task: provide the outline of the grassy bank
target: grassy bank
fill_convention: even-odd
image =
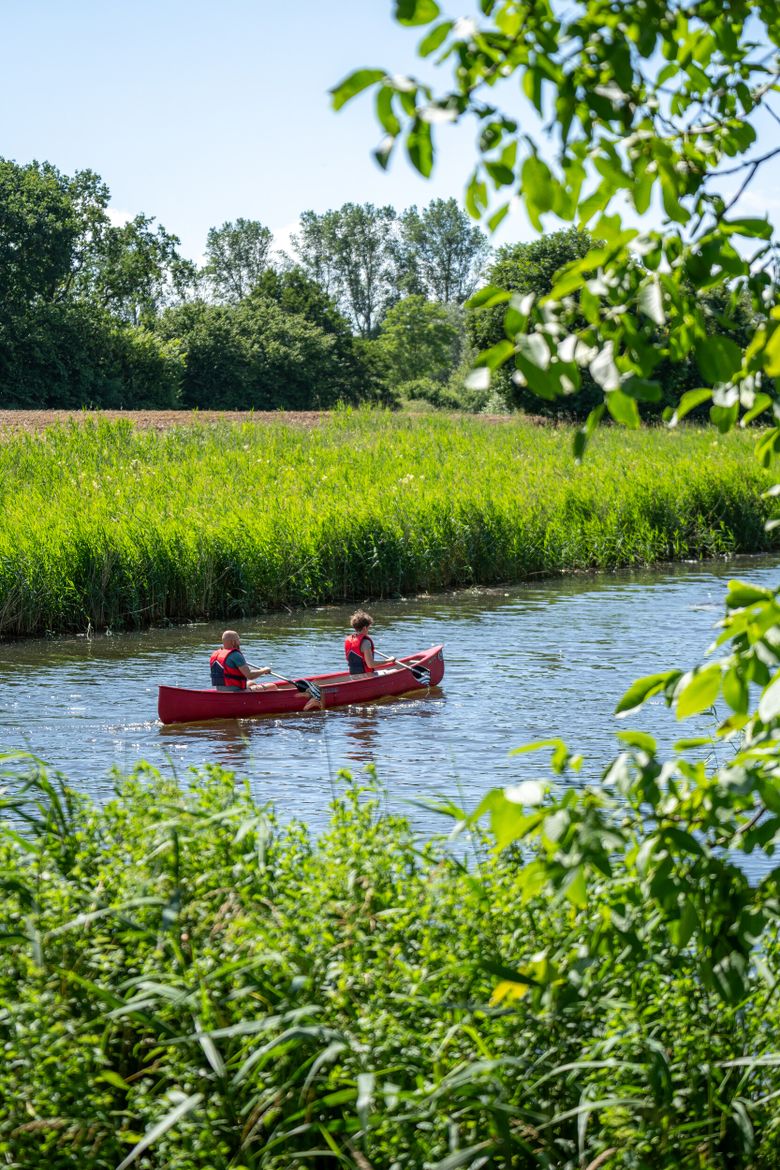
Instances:
[[[517,420],[500,426],[487,421],[343,412],[308,432],[278,424],[180,427],[161,434],[135,431],[128,423],[94,423],[8,437],[0,445],[0,636],[178,622],[203,617],[233,618],[271,608],[522,579],[530,575],[756,551],[770,547],[762,526],[771,505],[759,498],[773,477],[756,466],[751,435],[689,430],[679,432],[603,430],[583,466],[575,467],[564,435]]]
[[[684,885],[694,915],[712,905],[713,882],[743,893],[744,881],[717,849],[695,869],[684,850],[663,879],[615,835],[599,843],[603,859],[585,867],[571,844],[596,815],[593,800],[561,805],[524,866],[513,848],[497,856],[479,836],[469,866],[437,844],[421,845],[404,819],[383,815],[372,795],[347,786],[320,841],[299,826],[278,827],[271,810],[257,808],[231,775],[212,768],[186,792],[144,767],[118,785],[117,798],[97,808],[39,777],[13,814],[27,816],[27,834],[0,830],[0,1045],[0,1159],[18,1170],[112,1170],[132,1164],[188,1170],[458,1170],[558,1170],[602,1166],[654,1170],[766,1170],[777,1165],[780,1075],[776,1061],[778,953],[774,927],[763,920],[748,931],[762,960],[747,967],[727,997],[700,970],[713,970],[707,942],[682,930],[675,892]],[[659,815],[657,831],[683,834]],[[641,796],[632,816],[641,836]]]

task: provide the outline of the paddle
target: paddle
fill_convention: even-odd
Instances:
[[[375,650],[373,655],[387,661],[393,661],[399,666],[409,670],[413,675],[416,680],[426,687],[431,687],[431,678],[429,670],[427,668],[405,663],[391,657]]]
[[[306,679],[301,678],[296,680],[291,679],[269,670],[267,673],[293,686],[300,692],[309,694],[313,698],[319,702],[322,698],[322,693],[320,688],[315,684]],[[256,670],[261,669],[253,664],[246,662],[250,669]]]

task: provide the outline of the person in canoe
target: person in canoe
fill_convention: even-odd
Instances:
[[[270,673],[270,667],[252,668],[248,665],[240,649],[240,639],[237,631],[227,630],[222,634],[222,645],[210,655],[211,684],[218,689],[255,689],[255,685],[250,681],[262,675]]]
[[[368,632],[373,623],[373,618],[362,609],[358,609],[351,617],[350,622],[353,632],[345,638],[345,652],[350,674],[360,674],[371,673],[383,666],[395,664],[395,659],[382,656],[383,661],[377,662],[374,657],[376,653],[374,644]]]

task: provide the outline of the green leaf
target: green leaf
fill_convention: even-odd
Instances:
[[[548,166],[535,155],[530,155],[523,163],[521,174],[522,191],[529,217],[537,230],[541,229],[539,214],[549,211],[553,207],[554,195],[554,182]]]
[[[697,406],[711,399],[713,390],[705,388],[698,388],[687,391],[683,394],[669,421],[669,426],[674,426]]]
[[[435,0],[395,0],[395,18],[398,23],[407,26],[416,26],[426,24],[436,19],[440,14],[440,9]]]
[[[661,691],[669,681],[673,679],[679,672],[665,672],[648,675],[636,680],[624,694],[615,708],[615,715],[624,715],[639,708],[648,699]]]
[[[741,218],[720,223],[721,230],[729,229],[731,233],[753,238],[771,239],[773,229],[772,225],[767,219],[755,218]]]
[[[606,404],[602,403],[591,410],[583,426],[576,430],[573,441],[573,451],[576,462],[581,462],[588,443],[599,424],[606,409]]]
[[[487,226],[491,232],[495,231],[500,224],[508,214],[510,209],[510,204],[507,203],[500,206],[487,220]]]
[[[688,737],[678,740],[674,745],[674,752],[683,752],[700,748],[704,746],[711,746],[714,742],[712,736],[698,736],[696,737]]]
[[[730,609],[737,609],[763,602],[772,601],[774,596],[772,591],[733,579],[728,582],[728,592],[726,596],[726,606]]]
[[[741,677],[736,670],[732,669],[723,674],[722,687],[724,700],[735,713],[742,715],[747,714],[749,706],[749,692],[747,684]]]
[[[769,395],[762,393],[756,396],[753,406],[746,412],[741,420],[741,426],[744,427],[748,425],[757,417],[772,405],[772,400]]]
[[[735,402],[730,406],[725,406],[715,405],[710,408],[710,418],[712,422],[718,429],[720,433],[727,433],[732,429],[738,420],[739,412],[739,403]]]
[[[688,681],[677,694],[677,718],[682,719],[702,712],[713,706],[720,690],[722,673],[720,663],[715,663],[694,672]]]
[[[662,292],[660,282],[657,276],[653,273],[644,283],[640,290],[637,303],[640,311],[656,324],[660,326],[666,323],[666,315],[664,309]]]
[[[442,44],[453,27],[454,22],[450,20],[441,23],[431,30],[420,42],[418,49],[418,54],[423,58],[428,56],[436,50]]]
[[[147,1132],[141,1140],[118,1166],[116,1170],[125,1170],[147,1149],[161,1136],[171,1128],[188,1113],[192,1111],[202,1101],[203,1093],[196,1093],[179,1102],[171,1111],[151,1128]]]
[[[373,152],[373,156],[378,164],[383,170],[387,169],[389,162],[396,140],[391,137],[387,137]]]
[[[640,421],[636,401],[619,390],[614,390],[607,393],[605,399],[608,411],[616,421],[632,428],[638,428]]]
[[[512,294],[510,291],[499,288],[493,285],[486,285],[485,287],[477,291],[466,303],[465,307],[469,309],[488,308],[510,300]]]
[[[727,382],[740,369],[742,362],[742,350],[731,338],[719,335],[714,335],[704,339],[697,340],[695,350],[697,363],[704,378],[712,383]]]
[[[767,374],[774,377],[780,377],[780,325],[776,325],[766,341],[763,350],[763,367]]]
[[[617,732],[617,738],[628,745],[635,747],[650,754],[655,754],[657,747],[656,740],[650,735],[643,732],[631,730]]]
[[[764,723],[768,723],[777,718],[780,713],[780,674],[778,672],[765,688],[761,696],[758,707],[758,712],[759,716]]]
[[[515,349],[514,344],[508,340],[502,340],[495,345],[480,353],[477,359],[478,366],[485,366],[492,370],[499,368],[501,366],[514,355]]]
[[[562,891],[570,902],[577,907],[583,907],[587,905],[588,901],[588,892],[584,866],[580,865],[573,870],[567,878],[562,887]]]
[[[408,156],[415,169],[424,177],[429,177],[432,171],[434,157],[431,130],[430,124],[417,117],[409,132],[406,142]]]
[[[372,85],[384,79],[386,71],[377,69],[361,69],[352,73],[330,90],[333,110],[339,110],[356,95]]]
[[[654,380],[645,379],[635,375],[631,375],[621,382],[621,392],[638,401],[651,402],[658,402],[662,397],[662,389],[660,383]]]
[[[377,118],[388,134],[395,138],[401,133],[401,124],[393,109],[394,90],[386,85],[377,90],[376,99]]]

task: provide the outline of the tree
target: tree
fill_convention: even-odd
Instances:
[[[341,309],[350,320],[361,337],[368,338],[374,335],[384,312],[398,298],[398,257],[395,235],[397,215],[391,206],[378,208],[370,204],[359,205],[348,203],[338,210],[319,215],[311,211],[302,213],[300,230],[293,238],[294,249],[306,274],[319,283],[328,294],[335,296]]]
[[[271,231],[258,221],[239,218],[234,222],[226,222],[219,228],[211,228],[208,233],[206,247],[206,263],[203,273],[214,298],[219,303],[236,303],[251,293],[268,267],[273,238]]]
[[[199,300],[166,311],[157,329],[164,341],[178,345],[185,365],[182,387],[182,404],[188,407],[237,410],[313,409],[330,407],[340,400],[349,400],[357,388],[349,370],[345,373],[336,338],[298,315],[285,311],[266,297],[256,295],[231,306],[211,305]]]
[[[595,244],[588,232],[571,228],[544,235],[531,242],[504,246],[499,249],[486,275],[489,285],[512,291],[518,303],[522,303],[522,297],[540,298],[548,295],[555,282],[556,273],[566,265],[584,257]],[[601,390],[587,372],[583,372],[583,383],[577,395],[544,397],[530,391],[521,372],[504,365],[493,372],[493,383],[507,403],[532,413],[584,417],[601,399]],[[505,312],[503,305],[466,310],[466,325],[470,343],[478,353],[502,345],[506,337],[504,325]],[[573,306],[566,323],[569,329],[579,327],[583,321],[577,307]]]
[[[533,391],[548,399],[579,388],[585,367],[601,388],[603,400],[576,443],[579,454],[605,407],[617,421],[638,426],[638,402],[658,399],[661,389],[654,374],[665,357],[674,363],[695,354],[703,393],[713,402],[712,416],[719,425],[733,425],[742,410],[769,409],[780,368],[780,310],[771,223],[741,211],[742,198],[762,166],[780,150],[754,151],[757,116],[777,89],[776,59],[756,51],[756,44],[779,45],[780,25],[776,5],[766,0],[701,1],[693,6],[665,0],[627,0],[619,5],[594,0],[560,11],[548,0],[482,0],[475,18],[442,21],[436,0],[397,0],[396,13],[402,25],[431,26],[420,43],[419,53],[452,65],[451,84],[437,95],[429,84],[382,69],[359,69],[333,89],[336,109],[370,86],[376,88],[377,112],[386,136],[376,156],[386,167],[397,142],[404,140],[413,165],[425,176],[433,169],[435,124],[474,116],[479,127],[478,161],[466,191],[466,208],[495,229],[518,198],[538,231],[547,217],[589,228],[600,243],[560,272],[548,296],[528,302],[523,312],[510,301],[503,342],[480,359],[489,370],[512,360]],[[720,286],[744,291],[763,321],[745,352],[727,336],[728,320],[710,336],[700,294]],[[571,351],[560,348],[568,297],[579,292],[583,322]],[[620,201],[642,218],[656,198],[663,209],[663,226],[642,230],[622,224]],[[529,116],[545,118],[556,133],[542,144],[529,133]],[[480,304],[508,303],[511,293],[490,286],[474,298]],[[517,82],[530,110],[517,111]],[[687,397],[675,414],[681,418],[694,401]],[[501,107],[510,86],[511,113]],[[729,193],[730,177],[736,175],[737,192]],[[771,441],[780,449],[780,427]]]
[[[183,365],[179,351],[148,330],[125,326],[95,304],[86,301],[37,302],[9,321],[0,319],[0,403],[3,407],[42,409],[56,408],[167,409],[178,407]]]
[[[0,312],[6,314],[19,311],[33,302],[52,300],[70,272],[75,242],[79,231],[79,222],[65,184],[57,171],[47,163],[33,162],[25,166],[0,158]]]
[[[108,187],[89,169],[66,177],[49,163],[22,165],[2,159],[0,163],[0,400],[5,406],[50,407],[169,407],[177,405],[182,370],[179,355],[146,330],[131,330],[125,325],[150,320],[181,275],[192,270],[174,249],[178,241],[160,228],[153,232],[150,219],[141,215],[123,228],[113,228],[106,212],[109,200]]]
[[[286,313],[297,316],[331,336],[333,360],[340,366],[340,397],[349,402],[376,396],[369,388],[373,381],[364,356],[356,344],[349,323],[330,296],[297,265],[281,271],[268,268],[262,275],[255,289],[253,296],[270,300]]]
[[[139,214],[125,225],[105,227],[90,247],[88,262],[78,275],[74,284],[75,294],[94,302],[126,323],[150,325],[166,305],[183,298],[195,279],[195,266],[178,253],[179,239],[160,225],[154,228],[154,218]]]
[[[486,234],[472,222],[453,197],[447,200],[435,199],[420,213],[414,206],[403,213],[400,220],[403,264],[410,291],[420,292],[435,302],[462,304],[473,293],[490,250]]]
[[[386,363],[389,382],[397,386],[425,379],[439,383],[446,382],[459,360],[463,336],[463,326],[456,307],[431,303],[421,296],[409,296],[400,301],[388,311],[382,323],[381,330],[376,343]]]

